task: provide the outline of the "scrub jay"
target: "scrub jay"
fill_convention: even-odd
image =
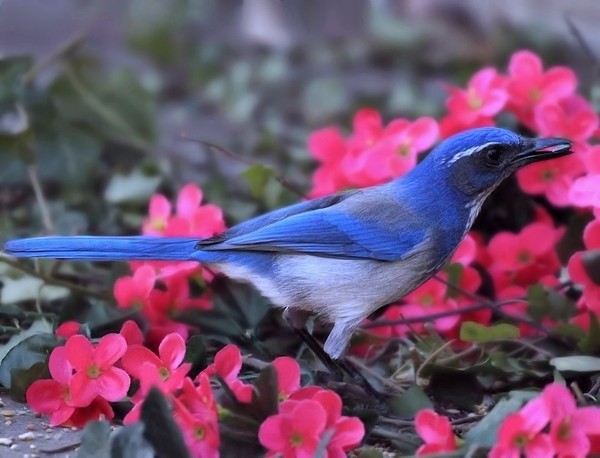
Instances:
[[[287,310],[313,313],[334,325],[324,345],[325,352],[336,360],[343,355],[353,333],[366,317],[379,308],[402,298],[432,276],[451,256],[471,227],[485,200],[500,183],[519,168],[533,162],[565,156],[571,152],[571,141],[561,138],[526,138],[503,128],[487,127],[469,130],[453,136],[442,142],[405,176],[379,186],[345,191],[332,195],[302,202],[254,218],[233,227],[220,235],[206,239],[135,236],[127,237],[55,236],[13,240],[5,244],[4,251],[11,256],[98,260],[195,260],[234,279],[251,283],[274,304]]]

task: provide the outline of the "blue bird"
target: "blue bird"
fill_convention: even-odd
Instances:
[[[334,325],[324,345],[325,352],[336,360],[343,355],[353,333],[365,318],[380,307],[400,299],[435,274],[450,257],[471,227],[485,200],[500,183],[520,167],[537,161],[560,157],[571,153],[571,141],[561,138],[529,139],[505,129],[489,127],[466,131],[443,141],[415,168],[403,177],[379,186],[347,191],[289,206],[246,221],[215,237],[205,239],[134,236],[130,237],[54,236],[14,240],[5,243],[4,252],[12,256],[96,260],[195,260],[236,280],[250,282],[274,304],[289,312],[314,313]]]

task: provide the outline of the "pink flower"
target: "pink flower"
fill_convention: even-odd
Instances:
[[[554,455],[554,449],[549,435],[541,432],[546,426],[550,419],[550,413],[544,400],[540,396],[526,404],[518,413],[514,413],[507,416],[500,427],[498,434],[498,439],[497,443],[491,450],[488,456],[491,458],[519,458],[523,452],[528,456],[550,457]]]
[[[541,58],[532,52],[524,50],[517,52],[511,57],[508,68],[508,80],[509,108],[516,114],[520,121],[529,127],[534,129],[533,109],[537,106],[549,103],[553,103],[573,94],[577,85],[577,80],[573,71],[566,67],[554,67],[544,72]]]
[[[136,379],[141,380],[148,375],[148,367],[144,363],[148,363],[153,366],[160,379],[164,381],[170,378],[175,371],[183,372],[183,376],[188,372],[191,367],[190,363],[182,364],[186,351],[185,342],[179,333],[171,333],[164,338],[159,347],[158,356],[147,348],[141,345],[131,345],[124,354],[121,362],[124,370]]]
[[[69,384],[70,392],[73,404],[77,406],[88,406],[97,395],[111,402],[118,401],[125,397],[130,385],[130,379],[126,372],[113,366],[126,351],[127,344],[124,338],[118,334],[108,334],[101,338],[95,348],[88,339],[82,335],[71,336],[65,343],[65,357],[73,367],[75,372]]]
[[[466,236],[458,246],[452,257],[451,261],[457,263],[467,266],[472,263],[476,259],[477,255],[477,243],[475,239],[471,234],[467,234]]]
[[[311,197],[318,197],[334,193],[347,187],[351,184],[344,174],[343,169],[341,165],[347,148],[345,141],[338,129],[333,127],[328,127],[316,131],[310,134],[308,140],[308,148],[311,153],[321,164],[315,172],[313,176],[313,188],[311,192]]]
[[[289,457],[310,458],[314,456],[327,423],[327,415],[322,405],[314,400],[307,399],[302,401],[285,401],[280,406],[280,413],[269,417],[261,425],[259,431],[259,442],[270,452],[267,456],[275,456],[279,454],[285,458]]]
[[[569,192],[568,197],[570,203],[575,206],[584,208],[591,207],[598,209],[600,209],[600,173],[583,176],[575,180],[574,181],[567,192]]]
[[[278,382],[278,396],[280,402],[285,400],[300,388],[300,367],[297,361],[290,357],[279,357],[271,362],[276,371]]]
[[[524,192],[534,195],[544,194],[550,203],[556,206],[567,206],[572,204],[571,189],[576,179],[584,173],[584,165],[577,153],[566,157],[550,160],[537,162],[521,169],[517,173],[518,184]]]
[[[79,333],[81,325],[79,322],[73,321],[65,321],[55,329],[55,335],[59,337],[66,338]]]
[[[575,282],[580,284],[584,287],[582,296],[582,300],[588,308],[598,314],[600,314],[600,286],[590,275],[584,265],[583,258],[587,251],[581,251],[574,254],[570,259],[568,263],[568,272],[571,279]],[[584,243],[587,250],[596,250],[600,249],[600,220],[594,220],[588,224],[584,230]]]
[[[585,458],[590,450],[590,441],[588,435],[600,435],[600,407],[587,407],[577,408],[574,397],[567,388],[557,383],[553,383],[545,387],[542,396],[546,402],[551,418],[550,437],[556,454],[560,457]]]
[[[135,345],[142,345],[144,340],[142,332],[140,328],[135,321],[131,320],[126,320],[123,324],[119,333],[121,335],[125,338],[128,346]]]
[[[173,399],[175,409],[175,418],[183,432],[186,443],[193,456],[200,458],[219,458],[220,437],[218,425],[216,416],[207,411],[202,411],[190,412],[186,406],[177,399]]]
[[[355,132],[348,142],[351,153],[346,155],[343,165],[346,174],[353,183],[358,186],[365,186],[377,184],[403,175],[416,166],[417,154],[431,147],[437,139],[439,131],[436,121],[432,118],[422,117],[413,122],[403,119],[396,119],[384,128],[381,118],[375,110],[363,109],[356,113],[354,120]]]
[[[448,418],[440,415],[431,409],[425,409],[418,412],[415,418],[415,426],[417,433],[424,442],[424,445],[420,446],[416,453],[418,455],[438,454],[455,451],[457,448],[457,442],[452,427]]]
[[[450,97],[446,100],[446,105],[451,115],[462,119],[466,124],[470,124],[481,118],[489,118],[498,114],[504,107],[508,98],[505,78],[499,75],[496,69],[487,67],[480,70],[472,76],[467,85],[467,89],[462,89],[447,85],[446,88],[450,93]]]
[[[342,401],[338,394],[330,390],[322,390],[316,392],[311,399],[321,404],[327,414],[326,429],[327,433],[330,434],[326,449],[328,458],[344,458],[348,456],[348,452],[359,444],[363,439],[365,432],[363,423],[357,417],[352,417],[342,416]]]
[[[240,402],[246,403],[251,401],[253,389],[251,385],[244,383],[237,378],[242,366],[241,352],[237,346],[233,344],[229,344],[220,350],[215,356],[213,364],[209,365],[203,372],[209,376],[215,375],[219,375],[228,385]]]
[[[77,408],[71,403],[69,385],[73,372],[73,368],[66,358],[65,353],[65,348],[61,346],[55,348],[52,352],[49,359],[49,369],[52,379],[37,380],[31,384],[26,393],[27,404],[36,412],[48,415],[50,415],[50,424],[54,426],[66,423]]]
[[[557,136],[566,137],[578,143],[584,142],[589,139],[598,128],[599,122],[598,116],[593,109],[588,101],[578,95],[572,95],[556,102],[543,104],[537,107],[534,113],[535,121],[537,129],[542,136]]]
[[[149,217],[145,219],[142,228],[142,233],[145,235],[153,235],[158,236],[163,235],[164,231],[171,216],[171,204],[165,196],[160,194],[156,194],[151,197],[149,205]]]
[[[115,282],[114,289],[114,294],[119,307],[133,307],[142,308],[154,287],[156,279],[156,275],[154,269],[148,265],[144,264],[135,270],[132,276],[121,277]]]

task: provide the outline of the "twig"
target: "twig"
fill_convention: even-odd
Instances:
[[[54,233],[54,227],[51,216],[49,211],[41,184],[37,172],[37,168],[35,164],[30,164],[27,168],[28,173],[29,177],[40,211],[43,223],[47,233],[50,234]]]
[[[15,261],[9,257],[5,256],[0,256],[0,262],[8,265],[12,267],[44,281],[46,284],[63,287],[90,297],[94,297],[101,300],[112,302],[112,297],[106,294],[96,292],[77,284],[62,280],[49,276],[47,276],[29,267],[22,263]]]
[[[500,307],[514,303],[522,299],[513,299],[496,303],[488,302],[451,310],[431,314],[427,314],[419,317],[404,318],[391,320],[378,320],[368,323],[363,324],[361,328],[372,328],[390,325],[408,324],[432,321],[442,318],[486,309],[490,308],[496,310]]]
[[[191,138],[181,134],[182,139],[198,143],[208,148],[209,151],[220,153],[228,157],[252,167],[260,164],[250,160],[236,153],[218,145],[203,140]],[[273,178],[285,188],[302,198],[306,198],[306,195],[299,189],[280,175],[274,172]]]
[[[576,40],[583,50],[584,53],[592,65],[592,71],[597,74],[600,70],[600,62],[598,58],[592,50],[588,43],[583,36],[581,32],[574,22],[570,14],[565,13],[564,18],[566,22],[570,32],[572,33]]]
[[[345,357],[353,364],[363,371],[368,373],[372,377],[386,387],[394,390],[400,393],[402,390],[397,384],[375,372],[371,368],[364,364],[357,358],[350,356]]]
[[[31,83],[37,75],[49,66],[73,50],[84,40],[86,33],[82,32],[78,32],[56,48],[49,56],[35,65],[23,76],[22,83],[23,85],[27,85]]]
[[[415,374],[415,379],[417,380],[421,378],[421,373],[423,368],[429,364],[441,353],[455,343],[455,339],[451,339],[439,347],[434,351],[428,355],[426,359],[420,364]]]

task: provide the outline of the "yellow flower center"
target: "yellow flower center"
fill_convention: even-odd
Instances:
[[[541,176],[542,181],[547,182],[553,181],[556,175],[555,170],[551,169],[544,169]]]
[[[474,110],[476,110],[482,107],[483,105],[483,100],[477,93],[474,89],[470,89],[469,92],[468,99],[469,107]]]
[[[96,365],[94,364],[87,367],[86,374],[87,372],[88,377],[93,379],[98,378],[101,374],[101,372],[100,368]]]
[[[410,152],[410,145],[411,147],[410,141],[405,141],[405,142],[401,144],[398,148],[396,152],[399,156],[405,157],[409,156]]]
[[[426,306],[426,307],[431,306],[434,304],[435,300],[432,294],[426,294],[421,297],[421,305]]]
[[[290,436],[290,443],[292,446],[293,447],[298,447],[302,445],[303,441],[302,435],[299,433],[292,433]]]
[[[560,439],[560,440],[564,441],[568,440],[571,436],[571,431],[570,422],[568,419],[563,421],[560,425],[558,429],[557,434]]]
[[[518,261],[522,263],[527,263],[531,260],[531,256],[529,252],[525,251],[521,251],[518,255]]]
[[[203,440],[205,436],[205,429],[201,426],[196,426],[193,431],[193,436],[195,439],[196,440]]]
[[[529,96],[532,101],[536,102],[540,100],[542,96],[542,94],[541,90],[537,88],[534,88],[529,91]]]
[[[160,367],[159,370],[159,375],[162,381],[163,381],[167,380],[170,376],[170,373],[168,368],[164,367]]]

